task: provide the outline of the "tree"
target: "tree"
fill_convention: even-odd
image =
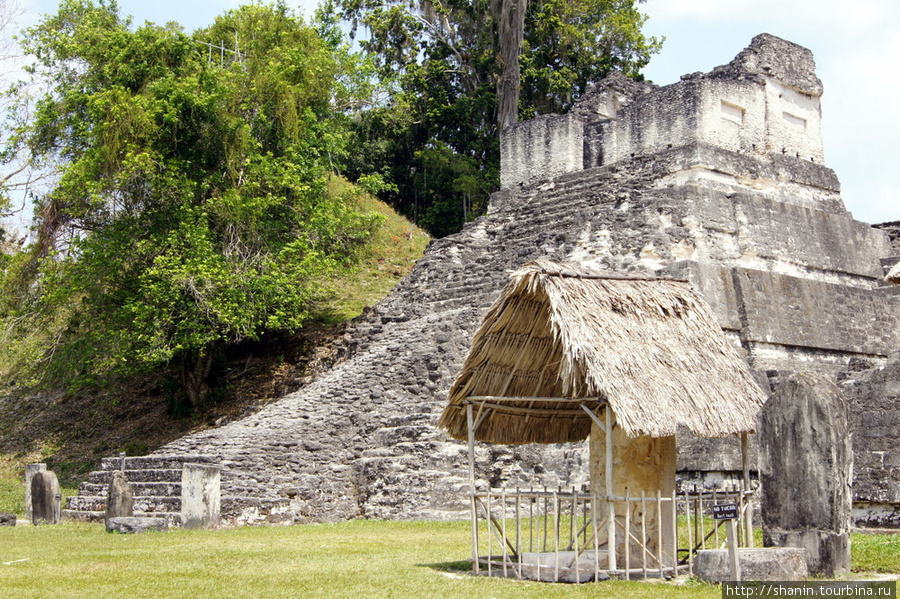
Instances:
[[[133,372],[172,363],[178,366],[186,399],[195,406],[202,397],[214,355],[221,346],[275,330],[295,330],[312,318],[326,292],[329,275],[353,263],[378,222],[325,192],[330,163],[345,152],[344,118],[334,106],[355,104],[353,61],[280,4],[243,6],[216,19],[215,24],[190,36],[175,25],[130,27],[113,0],[63,0],[58,12],[24,34],[23,46],[36,60],[33,72],[48,88],[7,146],[7,156],[24,154],[56,173],[56,181],[35,203],[37,242],[6,272],[0,310],[6,325],[6,343],[16,355],[18,372],[44,375],[51,380],[77,380],[114,372]]]
[[[17,56],[13,34],[18,26],[18,19],[22,13],[19,3],[14,0],[0,0],[0,86],[6,87],[9,83],[10,74],[15,70]],[[0,199],[0,269],[9,259],[9,255],[15,251],[18,245],[17,240],[11,238],[11,234],[6,223],[2,222],[14,213],[11,201],[7,194],[1,194]],[[0,189],[7,190],[24,187],[25,183],[17,177],[28,168],[23,165],[16,165],[0,177]]]
[[[395,92],[384,106],[360,114],[357,124],[358,145],[365,147],[365,160],[351,161],[349,168],[352,175],[376,172],[394,186],[384,199],[439,237],[459,229],[463,222],[484,211],[486,197],[499,183],[499,130],[515,121],[519,113],[525,117],[568,110],[590,84],[616,68],[635,78],[661,43],[640,33],[645,19],[636,6],[641,0],[448,0],[412,2],[393,0],[341,0],[342,13],[356,28],[363,27],[368,35],[360,44],[374,55],[384,82]],[[461,189],[477,189],[476,198],[470,205]],[[433,170],[437,164],[447,165],[447,169]],[[443,154],[441,160],[425,160]]]

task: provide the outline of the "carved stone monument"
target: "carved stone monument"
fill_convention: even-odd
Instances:
[[[32,507],[31,486],[33,477],[37,472],[46,471],[46,464],[42,463],[26,464],[25,473],[25,518],[30,522],[32,519]]]
[[[181,503],[181,510],[182,526],[189,529],[200,528],[217,528],[220,522],[221,467],[207,464],[185,464],[183,468],[181,488],[182,492]]]
[[[35,473],[31,482],[32,524],[59,524],[61,517],[61,495],[57,477],[54,472],[45,470]]]
[[[762,491],[761,503],[765,546],[805,548],[810,573],[832,576],[836,573],[848,571],[850,566],[850,547],[851,483],[853,458],[846,401],[837,386],[821,374],[795,374],[777,386],[761,411],[759,435]]]
[[[111,518],[120,517],[129,517],[133,516],[133,494],[131,485],[123,472],[119,470],[114,470],[111,476],[108,491],[108,495],[105,518],[107,521]]]

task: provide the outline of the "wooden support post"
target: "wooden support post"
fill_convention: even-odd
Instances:
[[[534,511],[534,506],[536,501],[536,497],[532,496],[529,502],[529,551],[532,552],[534,551],[534,532],[535,528]],[[531,488],[533,493],[534,489],[532,484]]]
[[[685,490],[685,510],[687,531],[688,543],[688,572],[690,576],[693,576],[693,558],[694,546],[691,521],[691,511],[692,507],[689,492]]]
[[[698,520],[700,528],[701,549],[706,550],[705,543],[707,539],[705,531],[705,518],[703,510],[703,490],[701,489],[698,495],[698,503],[697,503],[699,512],[698,516]]]
[[[626,487],[625,494],[625,544],[624,542],[626,580],[630,580],[630,570],[631,566],[630,557],[630,541],[631,521],[630,523],[631,507],[629,492]]]
[[[547,487],[548,486],[544,485],[543,510],[543,540],[542,547],[541,551],[546,553],[548,549],[547,548],[548,526],[548,512],[549,514],[548,505]]]
[[[559,555],[560,545],[560,505],[558,490],[553,493],[554,513],[555,520],[554,533],[555,542],[554,543],[554,552],[555,556],[554,567],[554,582],[559,582],[560,553]]]
[[[605,417],[606,439],[605,464],[606,468],[605,477],[605,481],[607,500],[608,521],[607,524],[607,537],[609,557],[609,568],[611,572],[617,570],[616,554],[615,505],[613,499],[614,492],[613,489],[614,482],[613,473],[613,433],[614,421],[611,407],[608,403],[605,408]]]
[[[746,539],[745,542],[746,547],[753,548],[753,508],[752,495],[749,493],[751,490],[749,468],[749,446],[748,433],[744,432],[741,436],[742,466],[743,472],[743,485],[744,497],[747,502],[744,518]]]
[[[578,545],[578,535],[576,534],[577,504],[577,493],[573,484],[572,491],[572,513],[570,519],[571,524],[570,531],[574,553],[574,560],[575,582],[580,583],[579,563],[580,553]]]
[[[657,522],[658,542],[657,551],[660,579],[662,579],[664,566],[663,553],[664,546],[662,500],[661,490],[659,488],[657,491],[656,503],[657,507]]]
[[[569,541],[570,539],[569,545],[573,545],[575,541],[577,526],[576,528],[577,512],[577,496],[575,488],[573,484],[572,491],[572,500],[571,505],[572,513],[570,519],[570,530],[569,532],[570,536]]]
[[[476,499],[475,495],[476,491],[475,478],[475,437],[473,407],[470,402],[467,406],[468,444],[469,478],[471,507],[473,560],[473,572],[478,575],[480,571],[478,549],[479,542],[478,533],[478,519]]]
[[[672,554],[673,576],[675,578],[678,574],[678,537],[677,514],[676,491],[673,489],[671,500],[672,533],[673,537]]]
[[[591,524],[593,531],[595,558],[594,562],[595,566],[595,581],[599,579],[599,562],[600,558],[599,541],[599,536],[600,528],[598,525],[598,497],[595,488],[591,487],[591,506],[592,522]]]
[[[741,573],[737,550],[737,538],[734,519],[728,519],[726,522],[726,533],[729,555],[729,559],[731,570],[732,579],[736,582],[741,581]]]
[[[646,546],[647,541],[646,532],[646,507],[647,509],[645,491],[641,490],[641,533],[642,555],[642,561],[643,577],[646,581],[648,577],[647,566],[648,552]]]
[[[717,521],[714,525],[715,537],[716,549],[719,549],[721,547],[719,537],[719,527]],[[713,497],[712,502],[712,506],[718,505],[719,501],[718,500],[718,496],[717,491],[714,487],[712,494]]]
[[[503,551],[502,556],[503,562],[502,569],[504,577],[508,577],[507,565],[508,561],[508,552],[507,547],[509,543],[506,531],[506,504],[507,498],[505,484],[501,490],[501,532]]]
[[[516,533],[516,540],[515,549],[517,561],[517,578],[522,579],[522,544],[521,540],[522,536],[521,521],[521,495],[517,486],[515,497],[516,504],[515,505]]]
[[[492,575],[493,550],[492,545],[493,532],[491,529],[491,491],[489,485],[486,495],[486,503],[485,508],[488,533],[487,535],[488,547],[487,566],[488,576]]]

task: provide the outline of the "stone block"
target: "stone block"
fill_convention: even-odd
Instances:
[[[134,515],[134,503],[132,487],[124,473],[119,470],[115,470],[112,474],[108,489],[105,520],[118,517],[130,517]]]
[[[810,572],[832,576],[836,573],[847,572],[850,567],[851,542],[849,529],[838,533],[818,530],[802,531],[786,531],[764,530],[764,545],[771,547],[784,547],[801,548],[806,552]]]
[[[546,115],[527,121],[520,122],[504,130],[501,135],[501,188],[505,189],[515,185],[531,183],[536,180],[549,179],[569,172],[581,170],[583,166],[583,122],[579,116],[572,114],[566,115]]]
[[[842,388],[848,401],[853,438],[854,462],[854,501],[865,505],[887,503],[893,503],[895,507],[887,510],[887,520],[900,522],[900,485],[896,482],[900,476],[900,400],[897,396],[896,384],[900,379],[900,353],[892,353],[884,366],[861,371],[847,373]],[[884,509],[880,508],[874,522],[885,518]]]
[[[790,377],[778,385],[762,409],[759,426],[761,498],[764,538],[767,545],[799,547],[805,549],[810,572],[829,576],[850,570],[850,550],[851,482],[853,463],[847,405],[841,392],[831,381],[820,375],[800,374]]]
[[[741,300],[741,311],[746,323],[741,335],[746,341],[837,352],[849,352],[873,355],[887,355],[900,345],[900,328],[894,315],[900,305],[893,301],[873,301],[872,293],[866,289],[744,268],[733,269],[735,287]],[[876,328],[872,323],[881,323]]]
[[[31,484],[32,524],[59,524],[61,517],[61,495],[57,477],[53,471],[37,471],[33,476]]]
[[[777,581],[805,581],[808,576],[806,553],[802,548],[772,547],[770,548],[741,548],[737,550],[742,580]],[[699,578],[707,582],[716,583],[731,580],[731,570],[728,549],[700,550],[694,559],[693,571]]]
[[[587,550],[577,554],[573,551],[545,552],[541,553],[533,552],[522,552],[522,577],[526,579],[547,582],[581,583],[595,581],[595,572],[608,568],[608,552],[602,549],[598,552]],[[600,573],[600,580],[604,580],[610,577],[605,573]]]
[[[168,523],[165,518],[149,517],[132,517],[113,517],[106,520],[106,531],[128,534],[140,533],[152,531],[164,532],[168,531]]]
[[[182,485],[181,508],[182,526],[187,529],[204,528],[217,528],[220,522],[221,504],[221,467],[207,464],[185,464],[182,473]]]

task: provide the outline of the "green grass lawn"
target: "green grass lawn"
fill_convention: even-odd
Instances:
[[[0,528],[0,595],[3,599],[58,598],[192,598],[336,598],[432,598],[497,599],[617,597],[622,599],[641,598],[721,597],[719,587],[692,581],[676,583],[610,581],[584,585],[555,584],[469,576],[469,523],[353,521],[337,524],[282,527],[252,527],[215,531],[176,531],[138,535],[107,534],[100,524],[67,523],[57,526]],[[854,539],[854,570],[900,572],[900,536],[855,534]]]
[[[698,583],[679,586],[661,583],[615,582],[581,585],[551,584],[471,576],[467,572],[468,523],[350,521],[341,524],[282,527],[252,527],[215,531],[178,531],[137,535],[107,534],[101,525],[67,523],[57,526],[7,528],[0,531],[0,597],[21,599],[40,598],[240,598],[467,598],[575,598],[586,597],[655,598],[720,597],[719,588]]]

